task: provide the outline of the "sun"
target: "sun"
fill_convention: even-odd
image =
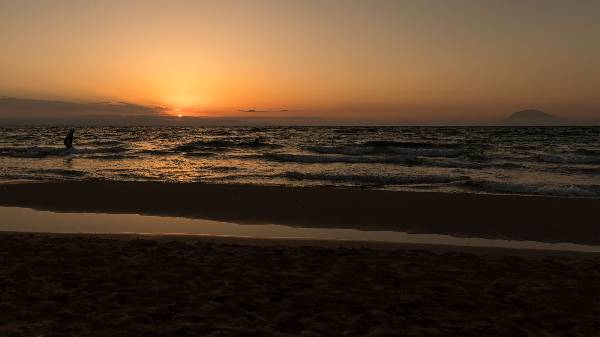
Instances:
[[[171,114],[178,117],[178,118],[182,118],[183,116],[182,112],[184,112],[181,108],[177,107],[176,108],[172,108],[170,112],[171,112]]]

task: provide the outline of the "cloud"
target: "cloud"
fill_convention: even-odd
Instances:
[[[252,113],[261,112],[259,113],[268,112],[287,112],[291,111],[287,109],[271,110],[259,110],[252,108],[248,109],[242,109],[238,110],[239,112]]]
[[[252,109],[241,109],[237,111],[249,113],[262,112],[270,112],[267,110],[260,110],[254,109],[250,108]]]
[[[129,116],[137,116],[160,115],[163,111],[163,107],[139,105],[127,102],[93,102],[85,103],[34,99],[5,97],[0,97],[0,118],[46,118],[69,117],[97,116],[102,115]]]
[[[168,107],[140,105],[127,102],[91,102],[87,103],[6,97],[0,97],[0,126],[35,126],[39,125],[48,126],[80,126],[103,125],[128,126],[140,125],[163,126],[185,125],[190,126],[213,126],[236,125],[258,126],[263,125],[319,125],[324,122],[319,118],[298,116],[267,116],[207,117],[193,117],[179,118],[165,113]],[[248,109],[239,111],[250,112],[277,112],[282,110],[267,111],[267,110]]]

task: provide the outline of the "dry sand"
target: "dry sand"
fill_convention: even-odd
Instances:
[[[466,252],[441,248],[430,250],[388,247],[384,249],[360,248],[356,243],[348,247],[337,247],[331,242],[324,246],[277,245],[275,241],[258,245],[256,240],[228,239],[229,243],[185,238],[185,242],[162,238],[158,240],[69,235],[16,234],[0,234],[0,336],[454,336],[570,336],[593,337],[600,333],[600,258],[594,254],[514,254],[509,250],[470,249]]]
[[[87,181],[79,182],[37,183],[5,185],[0,186],[0,205],[29,207],[43,210],[79,212],[131,213],[192,217],[241,223],[268,223],[307,227],[333,227],[443,234],[458,236],[551,242],[567,242],[600,246],[600,228],[597,214],[600,207],[600,199],[566,198],[496,195],[401,192],[336,188],[296,188],[277,186],[186,184],[176,183]]]

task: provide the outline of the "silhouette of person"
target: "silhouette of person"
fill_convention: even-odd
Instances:
[[[72,149],[74,129],[70,129],[69,133],[67,135],[64,140],[64,144],[67,150],[68,150]]]

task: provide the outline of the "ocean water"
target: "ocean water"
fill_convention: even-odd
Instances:
[[[75,128],[75,151],[67,152],[61,142],[69,129],[57,127],[0,128],[0,182],[14,181],[87,180],[193,182],[269,184],[300,186],[340,186],[369,189],[535,195],[600,198],[600,127],[188,127],[87,127]]]

